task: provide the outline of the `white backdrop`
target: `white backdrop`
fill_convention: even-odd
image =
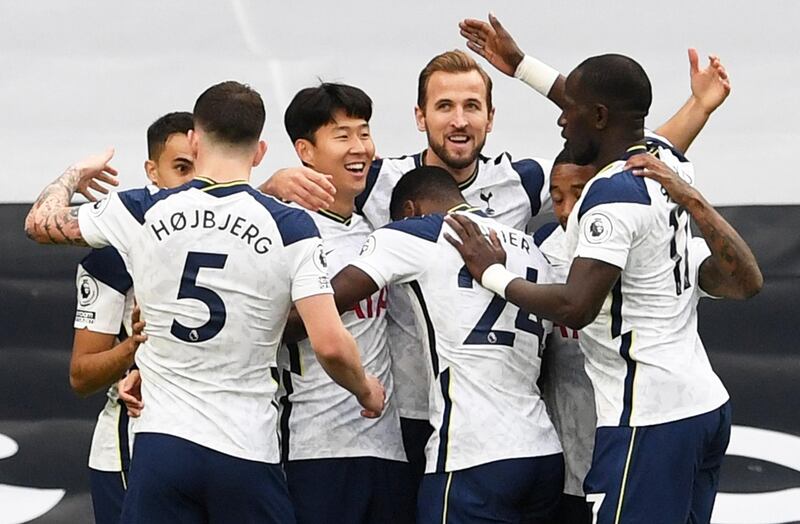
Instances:
[[[796,22],[800,21],[800,3],[789,0],[767,2],[674,0],[670,2],[599,1],[483,2],[472,0],[443,2],[317,1],[276,2],[265,0],[137,0],[133,2],[46,0],[0,0],[0,176],[3,186],[0,202],[32,201],[42,186],[58,175],[73,160],[111,145],[118,149],[114,164],[121,170],[124,188],[142,185],[146,127],[163,112],[191,109],[196,96],[211,84],[230,78],[249,83],[263,94],[269,115],[265,136],[271,146],[267,158],[254,174],[254,183],[265,179],[277,168],[297,163],[282,124],[282,113],[295,91],[323,79],[360,85],[374,100],[373,130],[380,156],[391,156],[417,152],[425,146],[424,135],[417,132],[413,120],[417,73],[435,53],[464,46],[456,25],[463,17],[484,17],[491,7],[524,49],[566,72],[588,55],[620,51],[641,61],[654,84],[654,103],[649,123],[656,128],[689,96],[686,47],[719,54],[732,75],[733,93],[689,153],[697,167],[699,188],[716,204],[765,204],[800,203],[800,184],[789,155],[800,136],[794,124],[800,115],[796,84],[800,76]],[[518,82],[490,70],[495,82],[496,123],[484,153],[491,155],[507,150],[515,156],[553,156],[561,149],[556,108]]]

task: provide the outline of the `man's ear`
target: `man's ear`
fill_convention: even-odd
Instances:
[[[268,143],[264,140],[260,140],[255,154],[253,159],[252,166],[256,167],[260,164],[264,157],[266,153],[268,148]]]
[[[418,207],[413,200],[407,200],[403,203],[402,212],[402,218],[407,218],[411,217],[420,216],[421,214]]]
[[[420,132],[424,132],[427,131],[424,111],[418,106],[415,106],[414,113],[415,111],[415,118],[417,125],[417,127]]]
[[[489,133],[492,131],[493,127],[493,122],[496,108],[492,107],[488,114],[488,122],[486,132]]]
[[[600,104],[595,104],[595,128],[599,130],[605,129],[607,127],[609,114],[607,106]]]
[[[198,158],[199,133],[195,130],[191,129],[187,131],[187,136],[189,143],[193,158]]]
[[[314,159],[315,157],[315,145],[305,138],[300,138],[296,140],[294,145],[296,153],[303,164],[311,166],[315,165]]]
[[[144,162],[144,166],[145,172],[147,177],[153,184],[158,185],[158,174],[156,164],[153,160],[149,159]]]

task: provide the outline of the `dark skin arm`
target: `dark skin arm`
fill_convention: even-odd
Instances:
[[[334,291],[334,297],[337,309],[341,314],[355,307],[359,302],[378,291],[378,286],[364,271],[352,265],[348,265],[332,278],[331,285]],[[296,309],[292,307],[283,336],[283,343],[295,343],[308,337],[305,328]]]
[[[596,317],[609,293],[619,278],[621,272],[620,268],[604,262],[587,258],[578,258],[573,261],[566,284],[534,284],[520,277],[511,281],[505,289],[506,299],[524,311],[553,321],[573,329],[581,329],[593,321]],[[476,224],[464,215],[450,215],[445,219],[459,237],[460,241],[445,233],[446,238],[460,253],[474,279],[480,283],[484,272],[489,266],[502,261],[499,251],[503,251],[498,243],[487,240]]]
[[[651,178],[661,184],[673,201],[687,209],[701,232],[712,254],[701,265],[699,272],[699,283],[702,289],[714,296],[735,299],[747,299],[757,294],[763,286],[763,278],[754,255],[745,241],[731,225],[710,205],[699,191],[687,183],[665,164],[653,156],[648,154],[631,156],[626,165],[626,169],[633,169],[634,174]]]
[[[134,356],[140,344],[147,339],[147,335],[143,333],[146,323],[140,319],[140,312],[137,306],[133,312],[133,334],[122,342],[115,344],[116,335],[95,332],[85,329],[75,330],[72,355],[70,363],[70,384],[74,392],[81,396],[87,396],[104,388],[123,377],[125,373],[134,363]]]
[[[460,33],[467,41],[468,48],[484,58],[497,69],[509,76],[513,77],[525,54],[518,46],[513,38],[496,17],[490,13],[488,18],[490,22],[474,19],[466,19],[459,23]],[[566,78],[560,74],[548,93],[547,97],[561,109],[564,105],[564,92]]]

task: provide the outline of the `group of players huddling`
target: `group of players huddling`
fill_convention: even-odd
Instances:
[[[492,79],[466,52],[450,50],[433,58],[420,73],[415,122],[429,142],[422,153],[378,160],[369,127],[373,101],[356,86],[326,83],[298,91],[285,113],[285,126],[303,167],[282,169],[256,190],[248,181],[265,154],[263,101],[256,91],[233,80],[212,86],[197,99],[192,113],[169,113],[148,128],[147,187],[110,194],[102,201],[70,207],[71,196],[118,184],[110,150],[75,164],[43,191],[26,218],[25,233],[38,242],[92,246],[79,268],[71,383],[83,395],[111,386],[93,438],[89,465],[97,523],[584,523],[709,523],[730,428],[728,393],[712,370],[697,332],[697,303],[702,296],[746,298],[759,292],[763,279],[748,245],[695,189],[693,168],[683,154],[730,90],[727,72],[714,55],[703,70],[690,49],[691,98],[654,134],[643,127],[652,96],[644,69],[627,56],[609,54],[586,59],[566,77],[521,51],[496,18],[466,20],[459,25],[469,48],[507,75],[517,77],[559,106],[564,149],[555,160],[480,155],[493,124]],[[529,232],[532,218],[552,211],[558,221]],[[692,237],[690,216],[703,236]]]

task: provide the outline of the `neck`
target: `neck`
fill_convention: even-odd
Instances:
[[[211,151],[199,152],[195,161],[195,176],[207,178],[219,183],[223,183],[242,180],[249,182],[252,169],[252,159],[249,159],[244,155],[228,151],[213,150]]]
[[[430,147],[425,150],[424,157],[424,164],[432,166],[440,167],[448,171],[457,183],[461,183],[469,179],[472,174],[474,173],[477,166],[477,158],[465,168],[457,169],[448,166]]]
[[[598,169],[602,169],[609,164],[621,158],[629,147],[644,143],[644,131],[642,126],[611,130],[603,140],[596,157],[592,163],[598,167]]]
[[[346,194],[344,191],[337,191],[336,195],[335,195],[333,204],[328,209],[328,210],[343,217],[350,217],[353,213],[355,205],[355,195]]]

